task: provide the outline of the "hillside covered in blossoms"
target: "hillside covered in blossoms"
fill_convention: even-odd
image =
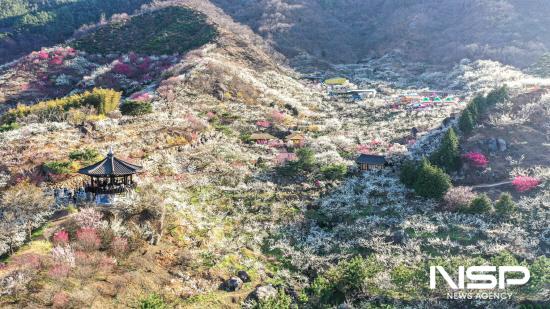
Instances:
[[[519,46],[518,41],[503,35],[484,50],[426,61],[418,48],[414,57],[401,50],[380,47],[373,55],[354,48],[361,61],[351,56],[311,52],[313,34],[303,36],[303,47],[296,42],[300,27],[276,33],[265,25],[293,17],[293,10],[326,14],[349,12],[353,3],[285,1],[207,1],[203,0],[121,1],[66,0],[40,1],[11,0],[0,3],[0,260],[0,307],[7,308],[543,308],[549,304],[550,210],[550,81],[547,77],[543,43],[518,57],[500,45]],[[430,287],[430,266],[443,266],[455,280],[459,266],[523,266],[531,273],[527,283],[486,290],[469,299],[456,299],[442,277]],[[410,37],[418,45],[441,24],[417,20],[419,29],[406,28],[422,37]],[[496,12],[509,12],[513,1],[502,1]],[[285,43],[308,52],[294,53]],[[473,7],[465,1],[462,10],[470,13]],[[385,42],[399,42],[403,32]],[[481,44],[490,38],[469,38]],[[298,26],[315,17],[307,14]],[[518,15],[507,18],[520,24]],[[357,20],[356,27],[370,29]],[[542,13],[549,6],[539,2]],[[378,35],[392,36],[388,29]]]

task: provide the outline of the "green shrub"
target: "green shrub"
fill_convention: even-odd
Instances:
[[[390,271],[390,275],[392,283],[396,286],[399,293],[409,296],[409,297],[413,294],[418,294],[427,281],[426,274],[423,270],[415,266],[400,264]]]
[[[0,132],[5,132],[10,131],[16,129],[18,129],[20,127],[17,123],[13,122],[9,123],[7,123],[0,126]]]
[[[508,251],[504,250],[502,251],[501,251],[496,255],[491,258],[491,265],[498,266],[512,266],[519,265],[519,263],[515,256]]]
[[[96,88],[90,93],[85,93],[82,104],[95,107],[99,115],[104,115],[115,110],[118,106],[120,102],[122,93],[113,90],[107,89]]]
[[[415,192],[420,196],[430,198],[435,198],[440,199],[444,196],[447,191],[451,186],[451,181],[449,176],[440,168],[431,164],[427,159],[423,159],[422,163],[418,171],[416,179],[413,185]]]
[[[68,161],[64,162],[52,161],[51,162],[47,162],[43,165],[46,171],[55,174],[67,174],[71,173],[71,170],[72,162]]]
[[[161,296],[157,295],[159,294],[151,294],[146,297],[147,298],[142,298],[139,302],[138,308],[142,309],[167,309],[168,307]]]
[[[418,169],[417,162],[413,161],[406,161],[402,164],[400,172],[400,179],[402,183],[406,186],[410,188],[412,188],[417,176]]]
[[[82,150],[76,150],[69,153],[69,158],[72,160],[80,161],[85,162],[90,162],[94,161],[99,157],[99,153],[96,149],[86,148]]]
[[[539,292],[543,290],[548,287],[548,283],[550,282],[550,258],[544,256],[540,256],[534,260],[532,264],[528,267],[530,271],[531,275],[530,281],[525,287],[526,290],[533,292]]]
[[[332,165],[328,165],[321,168],[320,171],[323,175],[325,179],[332,180],[342,179],[346,174],[347,172],[347,166],[342,164],[330,164]]]
[[[301,148],[296,152],[298,160],[294,161],[290,161],[285,164],[277,169],[277,172],[281,175],[287,177],[292,177],[297,175],[303,172],[307,172],[312,171],[316,164],[315,162],[314,153],[311,149],[304,147],[306,148]]]
[[[459,120],[459,127],[463,134],[470,134],[473,130],[475,126],[475,123],[474,118],[471,112],[467,109],[465,110],[464,110]]]
[[[97,109],[98,114],[102,115],[111,111],[117,108],[121,97],[121,92],[107,89],[96,88],[91,91],[87,91],[83,93],[65,97],[63,98],[44,101],[38,103],[31,106],[23,105],[19,105],[15,108],[9,110],[2,118],[2,124],[10,124],[22,118],[32,114],[36,115],[43,120],[58,120],[62,119],[66,112],[72,109],[76,109],[85,106],[92,106]]]
[[[341,304],[345,299],[352,298],[362,292],[367,279],[375,276],[379,272],[383,270],[374,258],[363,259],[362,257],[358,256],[348,261],[342,261],[336,266],[330,269],[323,275],[316,278],[312,284],[310,290],[314,297],[313,301],[319,304]]]
[[[513,200],[511,195],[508,193],[502,193],[499,198],[499,199],[495,204],[495,210],[498,214],[503,215],[508,215],[516,211],[517,207]]]
[[[298,163],[301,169],[306,171],[310,171],[314,168],[315,164],[314,152],[309,148],[305,147],[304,148],[300,148],[296,153],[298,158],[297,164]]]
[[[148,114],[153,112],[152,106],[151,102],[144,102],[128,100],[121,104],[120,108],[121,114],[126,115],[135,116]]]
[[[469,206],[465,211],[465,212],[469,213],[478,214],[490,212],[492,209],[492,203],[489,197],[485,194],[481,194],[474,198]]]
[[[241,133],[240,138],[242,142],[248,144],[252,143],[251,136],[251,134],[249,133]]]
[[[456,171],[460,166],[460,155],[459,140],[453,128],[450,128],[446,133],[438,150],[433,154],[432,153],[431,162],[444,169],[448,172]]]
[[[292,298],[288,295],[285,293],[283,289],[279,289],[278,293],[276,297],[266,299],[258,302],[253,305],[252,308],[257,309],[286,309],[291,308],[292,302]]]

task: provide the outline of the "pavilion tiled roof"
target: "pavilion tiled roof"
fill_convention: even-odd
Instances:
[[[90,176],[100,177],[119,176],[125,176],[134,174],[140,171],[142,168],[141,166],[135,165],[119,159],[115,157],[111,150],[106,158],[99,162],[87,167],[85,167],[79,170],[78,173]]]
[[[275,137],[267,133],[255,133],[251,135],[250,139],[255,140],[271,140],[276,139]]]
[[[360,164],[380,165],[384,165],[386,162],[386,160],[384,156],[375,155],[361,154],[356,160],[357,163]]]
[[[288,140],[303,140],[305,138],[303,133],[299,132],[296,132],[292,133],[285,138]]]

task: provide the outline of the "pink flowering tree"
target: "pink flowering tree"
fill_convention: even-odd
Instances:
[[[128,76],[131,75],[133,70],[131,66],[127,64],[123,63],[116,63],[113,68],[113,72],[124,75]]]
[[[54,264],[50,269],[47,274],[54,279],[61,279],[66,278],[69,274],[70,270],[70,266],[63,264]]]
[[[130,95],[130,99],[134,101],[145,102],[151,101],[153,98],[153,97],[150,93],[146,92],[136,92],[138,93],[134,93],[131,97]]]
[[[533,189],[538,186],[541,182],[540,180],[533,177],[525,176],[517,176],[513,179],[512,184],[518,192],[524,192],[529,191]]]
[[[363,154],[370,154],[372,152],[371,147],[370,145],[362,144],[357,146],[357,152]]]
[[[115,255],[121,255],[125,254],[128,250],[128,242],[126,238],[120,237],[114,237],[110,245],[112,250]]]
[[[43,50],[42,50],[38,52],[37,55],[40,60],[45,60],[49,59],[49,53]]]
[[[10,265],[18,268],[31,269],[40,269],[43,265],[42,261],[42,257],[40,255],[32,253],[25,253],[23,254],[14,256],[11,259]]]
[[[67,231],[62,230],[57,232],[53,235],[52,242],[56,245],[67,245],[69,242],[69,235]]]
[[[473,166],[479,168],[484,168],[488,165],[489,161],[484,154],[477,152],[469,152],[465,154],[462,157],[466,160]]]
[[[49,63],[51,65],[61,65],[63,64],[63,60],[64,60],[63,56],[56,56],[50,60]]]
[[[52,304],[54,308],[64,308],[68,306],[70,300],[68,294],[62,291],[57,293],[52,297]]]
[[[261,121],[257,121],[256,124],[259,127],[265,128],[269,128],[271,126],[271,122],[264,120],[259,120]]]
[[[101,242],[100,238],[96,229],[87,227],[81,229],[77,231],[77,235],[78,244],[81,249],[85,251],[93,251],[99,249]]]
[[[286,117],[285,113],[274,110],[269,115],[269,117],[273,122],[278,123],[282,123],[285,121]]]

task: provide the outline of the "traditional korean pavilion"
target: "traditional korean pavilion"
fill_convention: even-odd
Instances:
[[[135,165],[124,161],[115,157],[111,148],[106,158],[92,165],[83,168],[78,171],[79,174],[90,176],[91,180],[89,184],[86,188],[87,193],[88,192],[99,194],[112,194],[123,193],[135,187],[135,184],[133,180],[133,175],[142,170],[142,166]]]
[[[274,140],[277,138],[267,133],[255,133],[251,135],[250,140],[252,140],[256,142],[258,144],[267,144],[270,142],[268,141]]]
[[[286,140],[291,142],[294,146],[303,146],[305,138],[304,134],[300,132],[296,132],[292,133],[286,137]]]
[[[358,164],[360,170],[363,171],[376,170],[384,168],[387,162],[384,156],[374,155],[362,154],[356,159],[356,163]]]

